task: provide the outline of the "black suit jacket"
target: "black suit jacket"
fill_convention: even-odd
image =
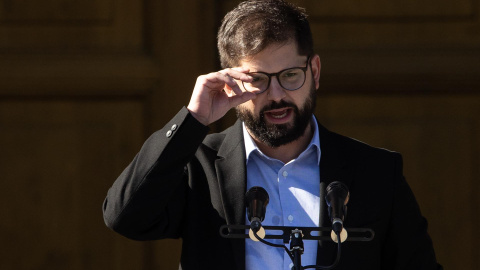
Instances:
[[[245,239],[223,239],[219,233],[220,226],[226,224],[245,224],[246,163],[241,121],[221,133],[207,135],[209,129],[197,122],[184,107],[164,128],[156,132],[148,139],[132,162],[121,174],[110,189],[103,205],[104,217],[107,226],[126,237],[137,240],[149,240],[167,238],[183,238],[181,269],[245,269]],[[421,215],[415,199],[402,174],[402,159],[398,153],[382,150],[331,132],[319,125],[319,132],[321,149],[320,178],[323,187],[334,181],[341,181],[347,185],[351,193],[345,227],[366,227],[375,230],[375,239],[370,242],[345,242],[342,246],[341,263],[336,269],[423,269],[441,269],[436,262],[431,240],[427,233],[427,222]],[[335,258],[336,249],[333,243],[324,241],[318,248],[317,263],[323,265],[330,265]],[[331,226],[324,200],[321,199],[320,226]]]

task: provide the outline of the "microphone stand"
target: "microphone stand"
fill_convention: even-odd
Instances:
[[[245,239],[251,237],[244,232],[251,229],[255,238],[262,243],[271,246],[279,248],[284,248],[294,264],[294,270],[299,270],[311,268],[320,269],[331,269],[339,263],[341,252],[341,239],[340,234],[337,234],[337,254],[336,259],[332,265],[326,266],[313,265],[302,267],[301,262],[301,256],[304,251],[303,239],[310,240],[335,241],[329,236],[322,236],[312,235],[312,232],[331,232],[333,228],[325,227],[298,227],[276,226],[261,226],[267,231],[282,231],[284,234],[269,234],[265,235],[264,239],[282,239],[285,244],[290,242],[290,250],[284,245],[273,244],[259,237],[257,233],[258,229],[258,224],[254,229],[249,225],[224,225],[220,227],[220,235],[225,238],[243,238]],[[345,228],[352,236],[347,238],[345,241],[371,241],[374,237],[374,230],[367,228]]]
[[[301,256],[304,252],[303,239],[301,230],[295,229],[296,230],[292,230],[291,234],[290,243],[290,250],[293,254],[293,258],[294,270],[301,270],[302,268],[301,260]]]

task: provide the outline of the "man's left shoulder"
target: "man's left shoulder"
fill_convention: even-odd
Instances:
[[[403,169],[403,159],[400,153],[383,148],[374,146],[360,140],[330,131],[323,127],[321,127],[322,131],[320,131],[320,140],[322,156],[329,156],[329,159],[334,156],[333,160],[341,161],[347,168],[358,173],[381,177],[387,174],[394,175],[391,173],[400,174]]]
[[[352,137],[350,137],[333,132],[329,131],[329,138],[343,154],[347,155],[351,157],[366,158],[397,158],[401,156],[400,153],[384,148],[372,145],[368,143]]]

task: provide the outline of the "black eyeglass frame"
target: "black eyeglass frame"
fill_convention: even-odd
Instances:
[[[265,89],[261,91],[255,92],[254,93],[258,95],[259,94],[266,92],[269,88],[271,81],[271,77],[274,76],[276,77],[279,84],[282,88],[288,91],[294,91],[299,89],[305,84],[307,76],[306,72],[308,69],[310,62],[311,56],[308,56],[305,67],[293,67],[285,69],[275,73],[269,73],[258,71],[260,72],[255,72],[247,73],[248,75],[255,74],[263,74],[267,76],[268,77],[268,81],[267,85]],[[284,87],[281,82],[279,75],[284,72],[293,69],[299,69],[303,71],[304,73],[304,80],[301,85],[297,88],[293,89],[289,89]],[[243,80],[242,82],[242,86],[243,84],[244,89],[248,91],[244,84]]]

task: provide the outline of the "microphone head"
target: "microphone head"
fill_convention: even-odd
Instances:
[[[265,189],[259,186],[255,186],[248,190],[245,196],[246,198],[246,203],[248,220],[251,222],[253,218],[259,218],[260,222],[264,220],[266,211],[266,207],[269,202],[269,196]]]
[[[334,181],[328,185],[326,189],[326,193],[325,197],[327,205],[329,206],[329,215],[332,220],[337,219],[344,220],[344,216],[346,211],[346,205],[349,200],[349,193],[348,189],[344,183],[338,181]]]

